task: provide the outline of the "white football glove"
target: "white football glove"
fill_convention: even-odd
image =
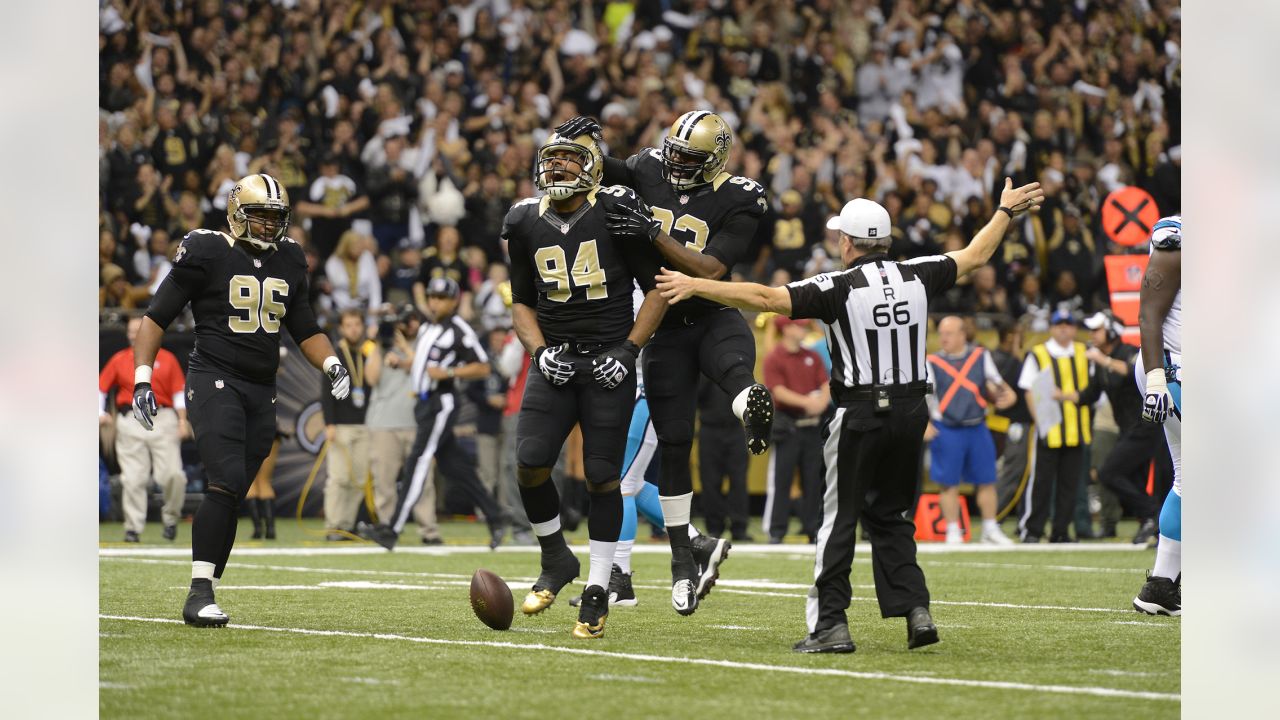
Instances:
[[[620,345],[596,357],[593,361],[593,377],[604,389],[614,389],[623,382],[628,375],[634,373],[639,349],[632,341],[626,340]]]
[[[560,360],[560,356],[569,349],[566,343],[553,348],[541,347],[536,350],[534,356],[534,361],[539,370],[552,385],[559,386],[568,382],[574,375],[576,370],[573,364]]]
[[[1142,420],[1160,425],[1166,421],[1172,404],[1172,399],[1168,390],[1165,371],[1162,367],[1146,372],[1146,386],[1143,407]]]
[[[331,393],[335,399],[341,400],[347,397],[350,392],[351,381],[349,373],[333,355],[324,362],[324,371],[331,383]]]

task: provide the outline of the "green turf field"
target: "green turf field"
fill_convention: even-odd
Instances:
[[[410,531],[395,554],[366,543],[324,543],[317,523],[287,520],[277,542],[250,541],[247,520],[217,598],[232,624],[218,631],[182,626],[179,614],[189,577],[189,524],[181,525],[178,543],[163,542],[158,525],[149,525],[142,545],[124,545],[120,525],[103,525],[100,534],[100,711],[103,718],[315,718],[572,717],[588,712],[604,717],[718,717],[1165,718],[1180,714],[1180,620],[1140,615],[1129,609],[1154,553],[1117,544],[992,551],[921,549],[920,563],[929,581],[942,643],[908,653],[903,619],[879,619],[866,550],[855,559],[850,626],[858,651],[852,655],[800,656],[789,649],[804,633],[804,598],[812,567],[811,545],[735,546],[720,583],[692,617],[679,617],[669,606],[669,557],[664,546],[640,542],[634,562],[638,607],[614,609],[602,641],[578,641],[568,635],[576,615],[564,595],[543,615],[525,619],[517,607],[538,569],[537,554],[524,547],[490,552],[478,546],[484,526],[446,522],[444,548],[422,548]],[[511,632],[491,631],[473,617],[467,600],[470,575],[481,566],[497,572],[515,586],[517,611]],[[585,529],[572,536],[586,570]]]

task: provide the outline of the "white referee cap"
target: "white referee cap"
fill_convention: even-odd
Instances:
[[[891,231],[891,223],[889,214],[883,206],[873,201],[862,198],[858,198],[848,202],[838,215],[832,217],[827,221],[826,228],[837,230],[854,238],[869,239],[889,238]]]

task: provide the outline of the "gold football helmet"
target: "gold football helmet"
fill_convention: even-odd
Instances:
[[[711,182],[725,168],[733,141],[733,134],[727,124],[718,114],[706,111],[692,111],[682,115],[673,123],[667,136],[664,140],[662,153],[663,177],[677,189],[684,190]]]
[[[237,240],[243,240],[260,249],[274,249],[285,234],[289,225],[291,213],[287,191],[274,177],[264,174],[253,174],[240,179],[229,193],[227,207],[227,217],[231,235]]]
[[[599,144],[592,135],[585,133],[572,138],[553,133],[539,151],[538,161],[534,179],[536,187],[547,194],[554,200],[565,200],[578,193],[590,191],[601,183],[604,170],[604,156]],[[572,169],[575,163],[578,170]]]

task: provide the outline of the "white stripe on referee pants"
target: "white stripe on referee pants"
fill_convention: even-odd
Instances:
[[[454,400],[451,392],[440,394],[441,409],[434,419],[431,433],[423,452],[416,461],[410,484],[406,491],[406,497],[393,526],[397,534],[403,530],[416,503],[421,494],[428,475],[442,434],[448,423],[449,418],[454,408]]]
[[[814,572],[815,585],[809,589],[806,601],[806,620],[810,634],[815,631],[819,613],[819,599],[816,581],[823,571],[823,556],[834,526],[838,509],[838,452],[842,431],[845,408],[838,408],[828,427],[829,434],[823,449],[826,466],[826,486],[824,494],[823,521],[817,536]]]
[[[776,443],[771,450],[767,467],[766,482],[766,496],[761,525],[762,532],[768,537],[772,537],[771,519],[775,497],[774,483],[778,453],[777,453]]]
[[[1038,443],[1038,428],[1032,423],[1026,430],[1032,435],[1028,439],[1028,457],[1027,462],[1029,467],[1027,484],[1023,491],[1022,498],[1024,505],[1024,512],[1018,521],[1019,539],[1025,539],[1027,534],[1026,524],[1032,512],[1032,499],[1036,477],[1036,459]],[[1038,528],[1037,533],[1043,532],[1043,528]]]

